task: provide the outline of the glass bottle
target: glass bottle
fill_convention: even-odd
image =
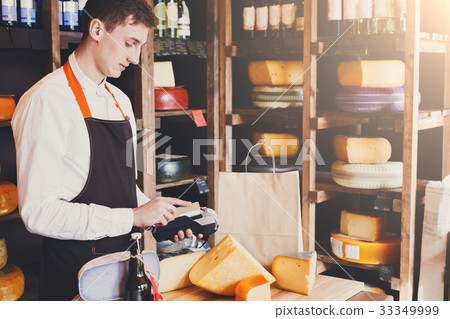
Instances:
[[[406,31],[406,0],[394,0],[394,8],[395,22],[395,26],[394,28],[396,33],[405,33]]]
[[[356,30],[357,10],[357,0],[343,0],[343,32],[347,35],[352,35],[356,34]]]
[[[166,7],[167,13],[166,12],[167,20],[167,25],[166,36],[170,38],[176,38],[176,36],[178,25],[178,8],[177,3],[173,0],[169,0]]]
[[[4,26],[9,26],[7,27],[16,26],[17,24],[18,19],[17,14],[17,1],[15,0],[1,0],[1,13],[2,15],[1,20],[1,24]]]
[[[256,0],[255,3],[255,26],[256,28],[255,37],[260,38],[266,38],[268,33],[268,5],[267,0]]]
[[[36,4],[35,0],[19,0],[20,10],[20,25],[23,27],[31,28],[35,27],[36,23]]]
[[[281,14],[281,7],[280,2],[282,0],[271,0],[269,6],[269,28],[268,37],[273,38],[279,38],[280,34]]]
[[[165,0],[156,0],[154,6],[154,12],[156,20],[156,25],[154,29],[154,37],[157,38],[162,38],[166,37],[166,7]]]
[[[359,0],[358,3],[358,10],[357,15],[358,19],[357,26],[357,34],[360,35],[366,35],[371,34],[372,16],[373,18],[372,11],[372,0]]]
[[[328,19],[330,27],[330,30],[333,30],[333,35],[337,35],[339,36],[341,35],[341,31],[342,9],[342,0],[328,0]]]
[[[178,23],[177,38],[184,39],[190,39],[191,32],[190,29],[190,21],[189,10],[184,0],[179,0],[178,3]]]
[[[62,22],[64,22],[63,9],[63,1],[61,0],[59,2],[58,0],[59,16],[59,22],[60,30],[63,30],[64,23]]]
[[[299,39],[303,40],[304,32],[304,0],[300,0],[297,7],[296,24],[296,37]]]
[[[79,14],[78,1],[76,0],[66,0],[64,1],[63,2],[63,30],[70,31],[78,31],[79,21]]]
[[[153,295],[151,283],[145,272],[141,251],[142,247],[141,243],[142,235],[141,233],[131,233],[131,241],[129,265],[127,278],[125,279],[123,293],[123,299],[126,301],[153,301]]]
[[[254,38],[255,26],[255,8],[254,1],[252,0],[246,0],[244,4],[243,11],[243,38],[247,39],[251,39]]]
[[[394,33],[394,9],[393,0],[378,0],[374,2],[373,11],[373,23],[372,30],[373,28],[373,33],[384,34],[390,33]]]
[[[293,0],[282,0],[281,7],[281,34],[283,39],[290,38],[295,38],[296,11],[297,13],[297,1]]]

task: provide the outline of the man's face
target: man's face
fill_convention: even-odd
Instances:
[[[96,55],[96,63],[99,70],[106,76],[116,78],[120,76],[121,74],[129,64],[138,64],[142,45],[146,43],[149,30],[145,25],[140,23],[136,24],[132,24],[133,20],[128,18],[126,25],[117,25],[112,32],[108,34],[105,30],[99,39]]]

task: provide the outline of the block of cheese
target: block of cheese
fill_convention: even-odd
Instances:
[[[193,284],[211,292],[222,295],[234,296],[236,287],[240,280],[255,275],[262,274],[271,284],[275,279],[253,256],[231,236],[227,235],[193,266],[189,274],[189,278]]]
[[[362,60],[358,61],[349,61],[341,62],[338,66],[338,77],[339,83],[344,86],[379,88],[398,87],[403,86],[405,81],[405,65],[403,61],[397,60]]]
[[[402,186],[402,182],[403,162],[388,162],[381,164],[349,164],[338,160],[332,164],[331,171],[331,176],[334,182],[342,186],[346,187],[364,189],[372,189],[397,188]]]
[[[4,238],[0,238],[0,269],[2,269],[7,263],[7,254],[6,239]]]
[[[168,292],[174,290],[181,289],[193,285],[189,279],[189,272],[193,266],[205,253],[205,251],[198,251],[194,252],[176,256],[169,257],[161,260],[160,257],[160,270],[159,289],[161,293]]]
[[[5,215],[6,215],[12,212],[17,208],[18,202],[17,188],[14,184],[9,182],[3,181],[4,182],[0,182],[0,216]]]
[[[340,232],[346,235],[368,241],[376,241],[381,239],[385,237],[386,231],[386,215],[381,212],[351,212],[345,210],[341,212],[340,225]]]
[[[14,265],[10,264],[0,270],[0,301],[15,301],[19,299],[23,295],[25,284],[25,279],[23,273],[20,268]]]
[[[357,263],[374,264],[394,264],[399,262],[400,258],[400,243],[401,241],[400,236],[394,235],[389,235],[383,240],[372,242],[364,241],[342,234],[337,231],[333,231],[330,238],[331,248],[334,255],[341,259]]]
[[[298,151],[300,142],[296,136],[291,134],[267,133],[253,132],[253,140],[254,144],[259,143],[265,143],[260,147],[259,153],[263,156],[272,156],[271,150],[274,152],[273,157],[289,157],[295,155]]]
[[[0,95],[0,121],[4,121],[9,120],[11,119],[15,109],[15,101],[12,95]]]
[[[271,301],[270,283],[263,275],[259,274],[259,275],[252,276],[241,280],[236,287],[235,294],[235,301]]]
[[[375,137],[352,137],[337,135],[334,139],[334,148],[337,158],[343,162],[355,164],[378,164],[387,162],[391,156],[392,148],[391,150],[391,145],[387,139]]]
[[[276,279],[276,285],[282,289],[306,295],[310,295],[312,289],[315,281],[316,273],[317,253],[313,250],[308,252],[300,252],[290,255],[275,256],[272,265],[272,272]]]
[[[299,107],[303,106],[303,86],[257,86],[252,89],[252,102],[255,106],[263,108],[276,108]]]
[[[248,68],[249,80],[255,85],[303,85],[303,61],[282,61],[266,60],[264,61],[253,61],[249,63]]]
[[[154,86],[156,90],[156,88],[165,87],[175,87],[175,81],[173,69],[171,61],[163,61],[161,62],[155,62],[154,65]]]

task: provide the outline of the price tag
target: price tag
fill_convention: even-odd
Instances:
[[[391,282],[391,279],[394,275],[395,277],[395,269],[388,265],[380,265],[379,270],[379,276],[380,280],[387,282]]]
[[[389,192],[379,192],[376,197],[374,206],[374,210],[386,212],[391,212],[393,207],[394,194]]]
[[[203,177],[196,179],[196,184],[200,194],[204,194],[209,192],[209,189],[207,185],[206,181],[204,177]]]
[[[203,111],[201,110],[192,110],[191,112],[191,116],[192,116],[195,122],[197,127],[202,127],[207,126],[207,124],[203,115]]]

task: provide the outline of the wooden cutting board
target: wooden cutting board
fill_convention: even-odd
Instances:
[[[362,291],[364,284],[365,283],[356,281],[321,275],[318,275],[310,296],[282,290],[276,287],[276,283],[271,286],[272,301],[344,301],[348,299]],[[226,301],[230,301],[234,300],[234,296],[223,296],[214,294],[196,286],[192,286],[187,288],[165,293],[163,295],[167,301],[217,301],[221,300]]]

